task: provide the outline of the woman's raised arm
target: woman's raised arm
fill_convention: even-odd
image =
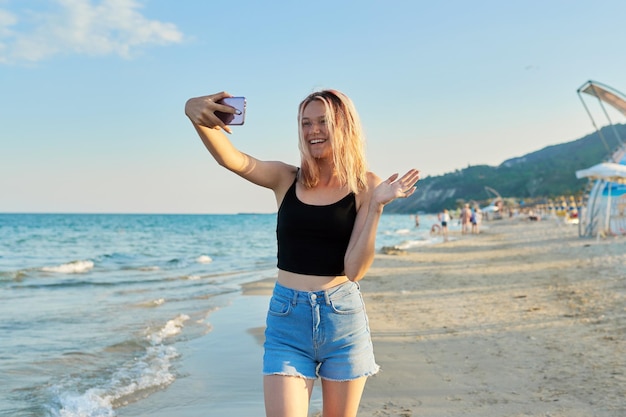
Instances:
[[[370,267],[374,259],[377,227],[385,205],[398,198],[407,198],[415,192],[416,184],[419,179],[419,171],[411,169],[401,177],[396,173],[383,182],[373,174],[369,173],[369,187],[366,196],[360,207],[352,234],[344,259],[345,273],[350,280],[357,281],[362,278]]]
[[[293,181],[293,177],[285,174],[296,173],[296,168],[287,164],[276,161],[262,161],[242,152],[234,146],[224,132],[232,133],[231,128],[215,115],[216,111],[233,114],[236,110],[231,107],[217,102],[224,98],[233,96],[226,92],[221,92],[215,94],[192,98],[187,101],[185,107],[185,112],[199,135],[206,148],[220,165],[242,177],[258,185],[275,190],[284,188],[284,184]]]

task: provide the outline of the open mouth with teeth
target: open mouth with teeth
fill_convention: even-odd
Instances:
[[[327,140],[324,139],[313,139],[308,142],[312,145],[323,143]]]

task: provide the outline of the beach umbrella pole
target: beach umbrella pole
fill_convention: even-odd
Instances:
[[[607,181],[606,185],[608,188],[608,192],[607,205],[605,227],[607,235],[611,232],[610,228],[610,224],[611,204],[611,183]]]

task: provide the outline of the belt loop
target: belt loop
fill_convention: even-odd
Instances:
[[[297,303],[298,295],[298,291],[294,290],[293,291],[292,304],[294,307]]]
[[[330,298],[328,290],[324,290],[324,294],[326,305],[330,305]]]

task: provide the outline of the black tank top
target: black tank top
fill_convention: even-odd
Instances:
[[[287,271],[302,274],[324,276],[335,276],[344,274],[344,258],[356,218],[356,199],[353,192],[333,204],[320,206],[305,204],[298,199],[296,193],[296,180],[288,190],[282,202],[277,214],[278,268]]]

